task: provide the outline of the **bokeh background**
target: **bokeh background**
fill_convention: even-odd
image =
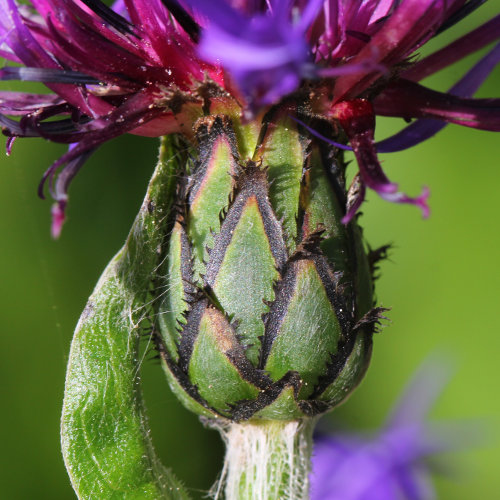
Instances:
[[[391,308],[389,325],[375,338],[373,361],[364,382],[348,402],[325,419],[324,426],[329,429],[376,429],[415,369],[430,352],[446,353],[455,360],[456,373],[431,415],[435,420],[475,421],[486,438],[462,452],[447,456],[446,478],[437,478],[438,498],[446,500],[494,499],[499,497],[500,430],[500,329],[499,325],[500,241],[500,135],[450,125],[432,140],[409,151],[382,156],[386,172],[406,192],[416,195],[424,184],[430,187],[432,216],[424,221],[415,207],[392,205],[370,194],[361,221],[371,247],[393,243],[390,259],[382,264],[382,275],[377,284],[378,303]],[[0,156],[0,272],[1,378],[0,447],[2,458],[0,496],[7,499],[71,499],[75,497],[64,469],[59,444],[59,423],[66,365],[73,328],[104,266],[122,244],[140,204],[156,159],[157,140],[127,136],[105,145],[91,159],[72,185],[67,223],[58,242],[49,237],[51,202],[37,199],[36,188],[43,171],[65,148],[36,139],[15,142],[11,158]],[[148,355],[141,371],[155,445],[160,455],[192,489],[194,498],[201,498],[217,476],[224,451],[217,433],[206,429],[177,402],[169,390],[160,366]],[[427,82],[442,91],[458,79],[477,57],[471,57]],[[451,39],[497,12],[491,1],[463,25],[446,35]],[[500,67],[482,88],[479,97],[499,97]],[[401,121],[379,120],[378,136],[382,138],[403,125]],[[445,36],[434,43],[443,44]]]

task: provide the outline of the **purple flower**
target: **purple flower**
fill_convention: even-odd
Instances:
[[[250,106],[273,104],[281,98],[297,89],[303,77],[313,76],[313,66],[311,62],[311,51],[307,42],[306,31],[321,9],[324,0],[311,0],[300,12],[298,19],[292,21],[292,10],[294,2],[287,0],[276,0],[272,2],[232,2],[245,4],[245,8],[233,8],[223,0],[213,0],[209,2],[187,0],[195,9],[206,17],[201,20],[207,27],[202,36],[199,52],[203,58],[214,63],[221,63],[234,79]]]
[[[257,117],[282,100],[301,99],[301,114],[293,117],[314,135],[321,136],[313,125],[318,119],[330,121],[335,129],[342,128],[353,150],[360,169],[354,180],[344,221],[349,222],[362,203],[367,186],[389,201],[416,204],[427,215],[427,190],[414,199],[404,195],[384,174],[376,154],[400,150],[428,139],[449,123],[494,131],[500,131],[500,99],[473,99],[474,93],[500,59],[500,44],[496,46],[447,92],[434,91],[418,83],[424,78],[500,39],[500,15],[428,57],[418,61],[414,54],[423,44],[464,18],[484,2],[480,0],[217,0],[119,0],[110,9],[101,0],[32,0],[31,6],[17,4],[16,0],[0,0],[0,56],[21,65],[0,68],[0,80],[26,80],[43,82],[52,91],[50,95],[0,91],[0,123],[8,139],[6,151],[10,152],[14,138],[38,136],[74,146],[47,170],[40,189],[41,195],[46,181],[55,200],[53,234],[60,233],[69,184],[88,156],[105,141],[125,133],[153,136],[179,132],[191,139],[192,125],[206,110],[207,89],[217,88],[240,107],[243,118]],[[376,114],[417,120],[398,134],[375,145],[373,140]]]
[[[435,495],[431,480],[431,461],[436,454],[457,448],[458,432],[451,430],[453,426],[426,422],[427,415],[433,404],[442,391],[447,377],[443,368],[438,364],[426,363],[419,371],[381,430],[376,435],[346,435],[320,436],[316,442],[313,455],[313,464],[311,478],[313,500],[434,500]],[[459,444],[464,442],[463,428]],[[465,428],[466,434],[472,429]]]
[[[126,0],[115,4],[116,12],[98,0],[32,0],[33,7],[18,4],[13,0],[0,0],[0,56],[23,65],[19,67],[8,66],[0,69],[0,79],[37,81],[44,82],[53,93],[36,95],[18,92],[0,92],[0,120],[4,133],[9,136],[8,152],[12,145],[12,138],[40,136],[53,141],[72,144],[69,150],[46,171],[39,189],[42,197],[44,184],[48,181],[51,194],[57,203],[53,210],[52,234],[58,237],[64,218],[68,185],[89,155],[103,142],[125,133],[152,136],[191,130],[192,121],[202,115],[202,102],[193,95],[193,87],[207,78],[224,88],[224,81],[219,68],[205,63],[195,54],[199,27],[177,2],[156,0]],[[21,117],[17,121],[5,115]],[[164,3],[170,7],[170,15]],[[56,173],[62,168],[57,180]]]

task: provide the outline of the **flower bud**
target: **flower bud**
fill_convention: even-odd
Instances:
[[[265,116],[252,159],[243,159],[238,151],[248,151],[248,137],[241,124],[222,114],[205,117],[196,126],[197,160],[178,185],[179,204],[164,247],[164,262],[156,289],[156,339],[170,385],[186,407],[204,416],[234,420],[263,419],[288,420],[317,415],[341,403],[359,382],[369,362],[373,327],[378,318],[373,306],[373,291],[370,268],[356,221],[342,225],[347,198],[344,180],[344,167],[337,150],[310,140],[288,116],[292,110],[282,108]]]

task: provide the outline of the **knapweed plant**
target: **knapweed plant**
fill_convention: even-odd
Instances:
[[[500,59],[500,15],[429,56],[420,58],[418,48],[466,17],[484,2],[471,0],[123,0],[109,6],[98,0],[0,0],[0,56],[14,63],[0,69],[0,79],[43,82],[52,93],[0,92],[0,117],[9,152],[16,137],[40,137],[70,145],[68,151],[47,170],[39,187],[42,198],[47,189],[55,201],[52,211],[52,234],[58,237],[65,218],[69,184],[90,155],[103,143],[124,133],[162,137],[159,160],[143,204],[125,244],[105,270],[78,323],[70,354],[62,423],[62,448],[72,483],[80,498],[188,498],[188,492],[158,460],[151,442],[140,390],[138,353],[140,333],[150,331],[171,388],[184,405],[220,431],[227,445],[225,465],[213,495],[230,499],[307,499],[312,430],[318,416],[344,401],[360,381],[369,363],[373,334],[383,311],[373,301],[373,270],[386,249],[367,251],[356,218],[368,187],[390,202],[414,204],[428,216],[427,188],[414,198],[404,194],[383,172],[377,154],[408,148],[434,135],[448,123],[494,131],[500,130],[500,99],[473,99],[474,93]],[[490,49],[447,93],[431,89],[418,82],[483,47]],[[375,144],[374,133],[377,114],[414,121],[392,137]],[[359,169],[347,186],[344,150],[353,150]]]

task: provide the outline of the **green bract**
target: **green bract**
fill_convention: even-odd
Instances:
[[[241,123],[238,110],[220,98],[212,98],[208,115],[198,120],[194,132],[194,147],[169,138],[162,145],[160,159],[144,202],[125,245],[105,270],[81,317],[74,336],[68,367],[62,425],[63,455],[75,489],[80,498],[163,498],[180,499],[189,497],[183,487],[159,461],[153,449],[140,389],[139,338],[145,326],[151,329],[172,390],[186,406],[220,428],[228,445],[224,480],[229,497],[254,498],[258,488],[271,492],[302,491],[306,496],[311,434],[313,417],[341,403],[361,380],[369,361],[373,329],[380,311],[373,308],[372,257],[367,257],[356,221],[343,226],[341,220],[350,195],[345,192],[344,166],[340,152],[310,138],[289,116],[298,110],[283,106],[248,124]],[[270,450],[270,461],[257,480],[252,471],[265,455],[249,458],[250,450]],[[242,459],[248,468],[238,469]]]
[[[318,415],[342,402],[359,382],[369,362],[373,327],[378,317],[373,307],[373,292],[369,262],[355,221],[346,226],[341,223],[347,200],[344,178],[344,165],[338,151],[308,138],[288,116],[293,110],[283,107],[263,117],[260,131],[255,122],[244,126],[229,113],[213,114],[199,120],[195,128],[197,147],[196,159],[180,178],[177,188],[177,202],[163,246],[163,263],[155,282],[155,338],[172,389],[187,407],[203,416],[238,421],[253,419],[289,420]]]

